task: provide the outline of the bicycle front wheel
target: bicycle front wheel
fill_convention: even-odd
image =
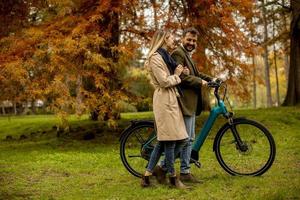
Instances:
[[[126,133],[120,142],[120,153],[122,162],[127,170],[133,175],[137,177],[141,177],[145,170],[152,151],[156,143],[156,135],[153,123],[148,122],[146,123],[141,123],[137,124]]]
[[[240,119],[234,119],[231,125],[228,123],[222,127],[216,137],[215,142],[215,153],[218,161],[222,168],[227,172],[232,175],[249,176],[257,176],[261,175],[267,171],[271,166],[275,158],[276,150],[274,139],[268,130],[264,126],[257,122],[251,120],[238,118]],[[238,144],[237,137],[238,137],[242,143]]]

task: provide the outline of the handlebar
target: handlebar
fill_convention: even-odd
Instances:
[[[226,95],[227,95],[227,84],[224,82],[218,79],[216,81],[212,81],[208,82],[207,86],[213,88],[214,88],[214,94],[217,100],[218,105],[220,106],[220,98],[219,93],[219,89],[222,85],[224,88],[224,95],[222,99],[224,103],[225,101],[225,97],[228,102],[229,107],[230,106],[231,111],[233,110],[231,105]],[[224,114],[224,117],[228,119],[232,119],[233,113],[234,112],[228,112]]]
[[[207,86],[213,88],[214,88],[214,94],[218,101],[219,104],[220,98],[219,93],[219,89],[223,84],[225,88],[225,90],[223,98],[223,102],[226,96],[227,91],[227,87],[225,83],[218,79],[216,81],[212,81],[208,82]]]

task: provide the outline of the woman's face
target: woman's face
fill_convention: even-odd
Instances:
[[[174,50],[176,48],[175,37],[174,38],[173,34],[170,33],[166,36],[165,41],[166,45],[169,50]]]

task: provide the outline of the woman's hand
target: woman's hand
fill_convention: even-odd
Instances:
[[[186,75],[190,75],[190,69],[189,71],[188,67],[184,67],[183,70],[183,72],[182,73]]]
[[[219,83],[223,82],[223,80],[219,78],[213,78],[212,81],[215,82]]]
[[[175,70],[174,73],[175,74],[179,76],[183,71],[183,69],[184,69],[182,65],[178,65]]]

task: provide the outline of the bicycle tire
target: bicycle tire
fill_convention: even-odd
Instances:
[[[276,153],[276,149],[275,142],[271,134],[266,127],[259,123],[255,121],[243,118],[234,119],[232,124],[226,123],[219,131],[216,136],[214,143],[214,148],[216,157],[219,163],[223,169],[227,172],[232,175],[243,176],[259,176],[265,173],[272,165],[275,159]],[[243,143],[247,146],[246,150],[242,150],[238,148],[236,141],[233,136],[231,129],[233,127],[235,127],[239,134]],[[267,152],[266,156],[262,155]],[[253,155],[256,153],[258,155]]]
[[[124,134],[121,138],[120,143],[120,153],[122,162],[126,169],[133,175],[137,177],[142,177],[142,175],[145,170],[148,163],[148,158],[149,158],[152,151],[148,147],[147,151],[144,151],[143,146],[147,141],[155,135],[154,123],[149,121],[147,122],[143,122],[135,124],[131,127]],[[140,139],[143,138],[143,142],[139,141],[139,139],[134,140],[133,136],[134,137],[138,138],[136,134],[138,133],[142,133],[139,135]],[[132,151],[133,152],[132,155],[130,155]],[[133,158],[138,158],[136,159]]]

